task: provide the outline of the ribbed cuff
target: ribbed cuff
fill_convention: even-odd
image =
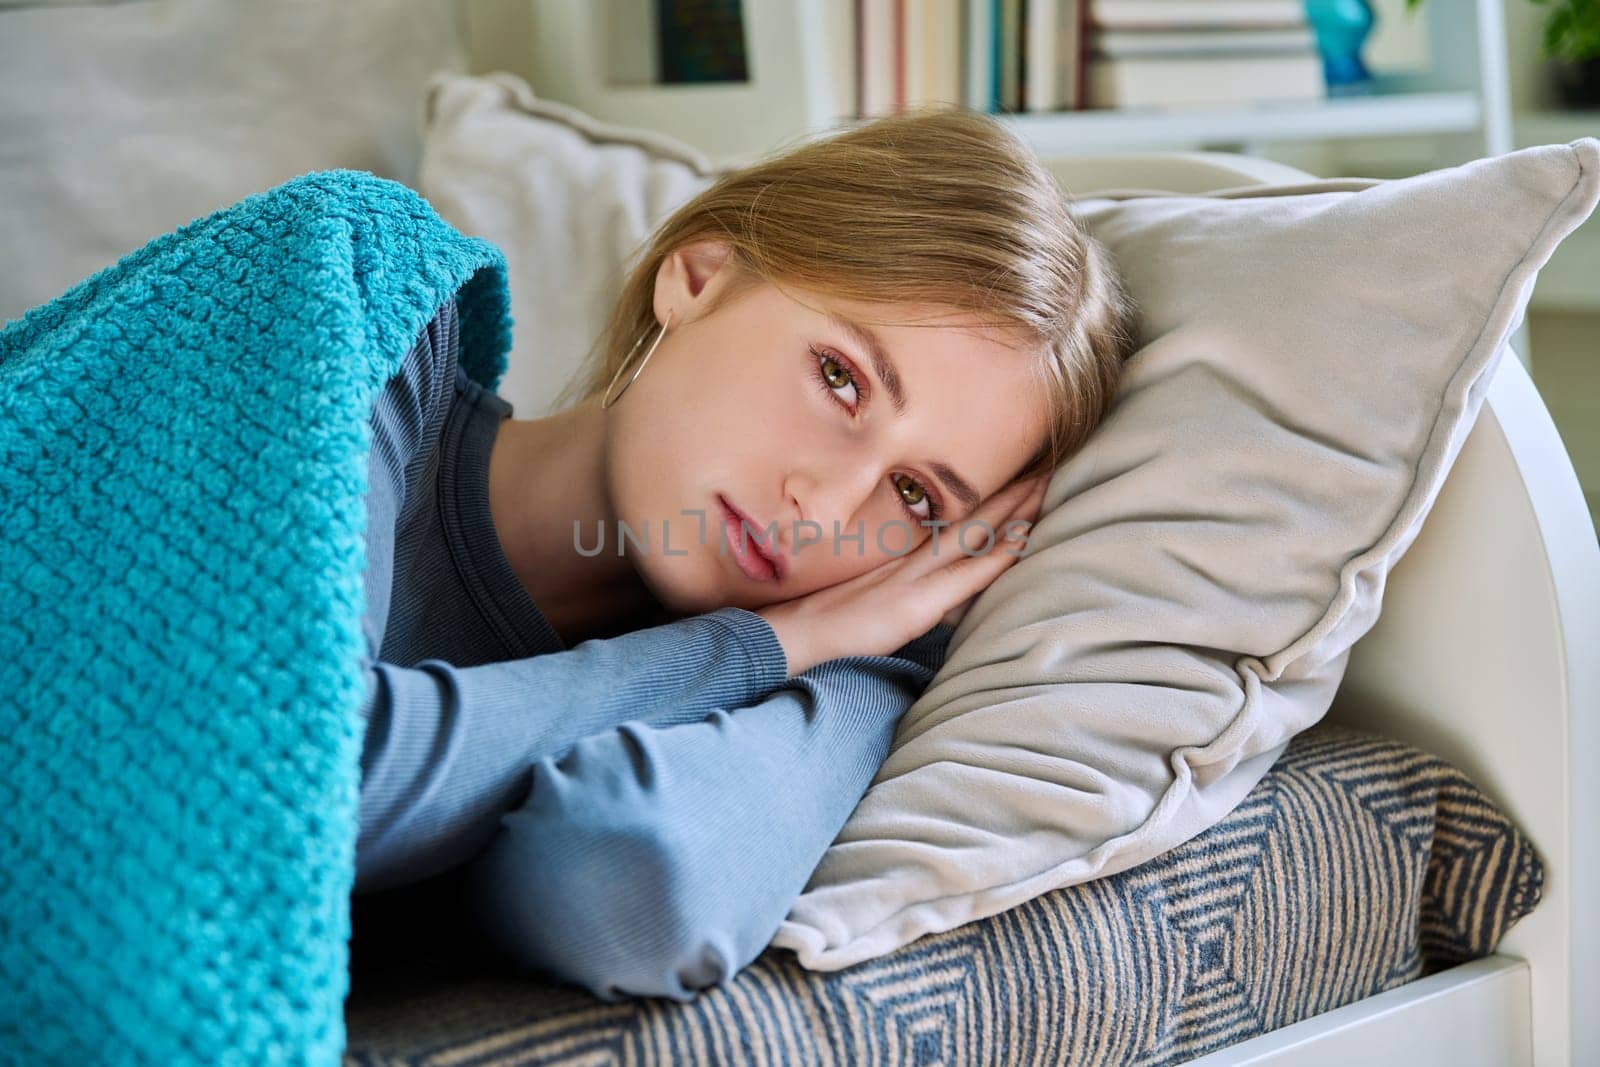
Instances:
[[[730,628],[739,640],[750,660],[752,672],[766,690],[782,684],[789,677],[787,656],[774,630],[764,617],[746,609],[730,606],[708,613],[705,618],[714,619]],[[935,674],[943,666],[955,625],[941,622],[889,655],[906,659]]]
[[[941,622],[928,631],[909,642],[891,655],[910,660],[935,673],[942,667],[947,656],[949,642],[955,630],[955,625]]]
[[[739,640],[749,659],[752,673],[763,693],[783,684],[789,677],[787,656],[775,631],[763,616],[744,608],[727,606],[708,613],[705,617],[716,620],[730,629]]]

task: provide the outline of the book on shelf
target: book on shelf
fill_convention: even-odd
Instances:
[[[1320,100],[1326,97],[1322,60],[1302,0],[1089,0],[1088,94],[1095,107],[1181,109],[1247,106],[1264,103]]]
[[[954,103],[991,113],[1042,113],[1066,111],[1149,108],[1173,110],[1323,99],[1326,95],[1321,58],[1302,0],[855,0],[857,117],[867,118],[925,104]]]
[[[1078,108],[1084,89],[1083,57],[1086,10],[1081,0],[855,0],[856,60],[859,117],[870,117],[924,104],[959,103],[981,111],[1051,111]]]

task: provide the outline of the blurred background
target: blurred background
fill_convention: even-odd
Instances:
[[[564,103],[607,123],[658,131],[726,165],[881,114],[929,102],[956,102],[996,114],[1044,157],[1185,149],[1239,152],[1280,161],[1321,176],[1402,177],[1524,147],[1600,135],[1600,2],[1588,0],[350,0],[87,0],[0,1],[0,318],[12,317],[164,230],[309,169],[342,164],[413,182],[419,152],[421,83],[435,70],[514,73],[544,99]],[[1600,503],[1600,224],[1592,220],[1563,243],[1539,277],[1518,346],[1560,428],[1595,512]]]

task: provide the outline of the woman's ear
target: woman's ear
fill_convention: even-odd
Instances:
[[[714,307],[733,271],[724,269],[732,253],[732,246],[720,240],[706,239],[679,246],[663,257],[657,273],[654,297],[654,308],[658,322],[664,322],[669,309],[675,325],[692,321],[707,313]]]

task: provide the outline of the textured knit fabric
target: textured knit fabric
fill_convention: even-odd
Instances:
[[[488,502],[488,465],[493,442],[512,406],[458,369],[454,307],[447,303],[425,329],[374,408],[368,503],[367,636],[373,676],[366,703],[355,928],[355,967],[423,952],[464,933],[511,965],[575,981],[607,1000],[630,994],[691,998],[695,991],[729,978],[762,950],[885,756],[896,723],[938,669],[953,627],[939,625],[893,654],[834,661],[790,681],[778,637],[761,615],[731,607],[567,649],[515,577],[494,528]]]
[[[342,1048],[367,670],[362,625],[369,414],[422,328],[453,295],[460,309],[461,366],[488,389],[503,374],[510,330],[503,260],[495,246],[452,230],[411,190],[360,171],[321,171],[302,176],[160,237],[0,330],[0,775],[0,1044],[12,1062],[188,1065],[337,1063]]]

